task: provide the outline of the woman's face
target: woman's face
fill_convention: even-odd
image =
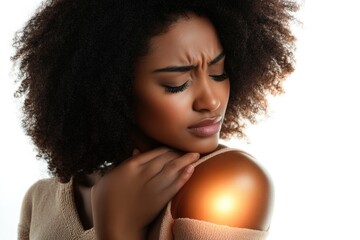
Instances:
[[[189,18],[182,18],[172,25],[168,32],[152,38],[150,42],[150,52],[136,63],[134,85],[135,120],[137,125],[146,136],[160,143],[182,151],[204,153],[211,152],[218,146],[219,134],[228,102],[230,86],[229,81],[224,71],[224,57],[223,50],[213,26],[209,20],[191,14]]]

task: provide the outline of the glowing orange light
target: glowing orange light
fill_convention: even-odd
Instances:
[[[229,213],[234,209],[235,203],[234,197],[230,195],[219,195],[215,201],[215,207],[218,212],[221,213],[226,214],[224,213]]]

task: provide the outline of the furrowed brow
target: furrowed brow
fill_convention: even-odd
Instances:
[[[209,62],[209,66],[213,65],[220,61],[221,60],[225,57],[225,53],[223,52],[221,53],[211,61]]]
[[[194,65],[189,65],[187,66],[170,66],[153,70],[153,73],[164,72],[187,72],[197,67]],[[215,64],[221,60],[225,57],[225,53],[223,52],[221,53],[211,61],[207,64],[211,65]]]
[[[153,71],[154,73],[157,72],[187,72],[195,68],[197,66],[193,65],[188,65],[190,66],[171,66],[163,68],[156,69]]]

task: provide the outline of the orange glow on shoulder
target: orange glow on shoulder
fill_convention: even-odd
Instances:
[[[202,214],[204,218],[216,223],[228,225],[231,225],[236,223],[240,213],[241,213],[243,202],[242,198],[243,198],[241,193],[232,188],[225,189],[219,188],[209,194],[205,203],[205,200],[202,210]]]
[[[192,177],[186,184],[176,197],[172,205],[172,213],[175,218],[190,218],[228,226],[246,228],[266,230],[269,225],[268,215],[271,198],[270,186],[265,175],[260,169],[247,159],[233,160],[235,157],[230,156],[225,158],[215,158],[198,166]]]
[[[233,197],[229,195],[219,195],[215,200],[215,204],[214,209],[221,214],[226,214],[230,212],[234,209],[235,202]]]

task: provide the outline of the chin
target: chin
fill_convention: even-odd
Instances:
[[[206,139],[198,139],[190,142],[184,146],[179,146],[178,149],[187,152],[194,152],[202,154],[205,154],[210,153],[216,150],[219,144],[219,138],[217,137],[216,139],[212,138]]]
[[[216,134],[216,135],[206,138],[195,137],[191,136],[192,137],[187,136],[183,138],[171,139],[172,140],[166,139],[156,139],[156,140],[153,138],[151,146],[153,148],[161,146],[166,146],[170,148],[178,150],[184,152],[190,152],[202,154],[207,154],[212,152],[216,150],[219,145],[220,134]]]

